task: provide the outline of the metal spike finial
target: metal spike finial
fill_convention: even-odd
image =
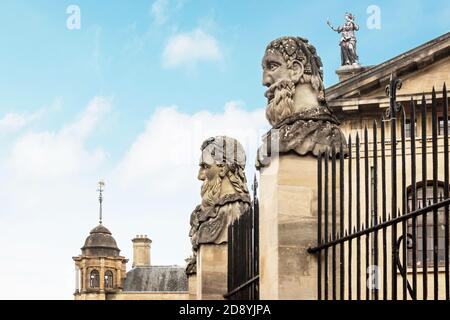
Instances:
[[[100,203],[99,212],[99,223],[102,224],[102,210],[103,194],[105,183],[103,180],[100,180],[98,183],[98,187],[97,191],[99,192],[99,205]]]
[[[252,190],[255,191],[258,189],[258,183],[257,179],[256,174],[254,174],[254,178],[253,183]]]
[[[252,187],[253,195],[253,200],[255,201],[256,197],[257,198],[258,182],[256,175],[257,174],[254,174],[254,178]]]

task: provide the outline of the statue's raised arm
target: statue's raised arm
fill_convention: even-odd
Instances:
[[[340,28],[341,27],[335,28],[333,27],[329,20],[327,20],[327,24],[333,31],[338,32],[338,33],[342,31]]]

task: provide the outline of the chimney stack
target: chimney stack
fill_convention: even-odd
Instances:
[[[150,266],[150,250],[152,241],[146,236],[148,235],[138,235],[132,240],[133,244],[133,262],[132,267],[139,267]]]

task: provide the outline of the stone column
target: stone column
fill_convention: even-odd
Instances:
[[[269,166],[261,170],[260,185],[260,299],[317,299],[317,260],[315,255],[307,253],[307,248],[316,244],[317,238],[317,158],[312,156],[300,156],[292,154],[285,154],[274,158]]]
[[[104,291],[105,288],[104,287],[105,268],[105,262],[104,258],[101,258],[100,261],[100,268],[99,272],[100,280],[99,286],[100,292]]]
[[[84,281],[85,285],[84,288],[86,292],[90,287],[90,270],[91,272],[90,268],[87,267],[83,270],[85,270],[85,274]]]
[[[122,277],[120,265],[117,265],[116,268],[116,273],[114,281],[115,281],[114,286],[115,289],[121,289],[123,288],[122,283]]]
[[[224,299],[223,295],[227,293],[227,274],[228,256],[227,243],[218,245],[216,244],[201,244],[199,247],[197,259],[197,299],[202,300],[220,300]]]
[[[80,269],[77,265],[75,268],[75,293],[79,293],[80,291]]]
[[[85,280],[86,276],[85,274],[86,272],[84,267],[82,266],[80,269],[81,286],[80,291],[80,292],[84,292],[86,288],[86,285]]]
[[[189,300],[197,300],[197,291],[198,287],[197,282],[197,275],[195,274],[192,274],[188,275],[188,284]]]

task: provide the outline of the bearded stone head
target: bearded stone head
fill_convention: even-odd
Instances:
[[[319,104],[324,104],[324,91],[322,65],[321,58],[317,55],[315,47],[309,44],[308,40],[298,37],[281,37],[271,42],[267,47],[262,61],[263,75],[263,85],[268,88],[265,95],[268,100],[268,105],[266,109],[266,117],[272,126],[274,126],[291,115],[307,107],[315,107]]]
[[[198,177],[203,183],[201,190],[202,202],[202,208],[205,209],[215,205],[219,199],[226,195],[235,194],[249,194],[246,184],[246,177],[244,172],[246,160],[245,152],[242,146],[236,139],[224,136],[217,136],[205,140],[201,147],[202,154],[200,160]]]

